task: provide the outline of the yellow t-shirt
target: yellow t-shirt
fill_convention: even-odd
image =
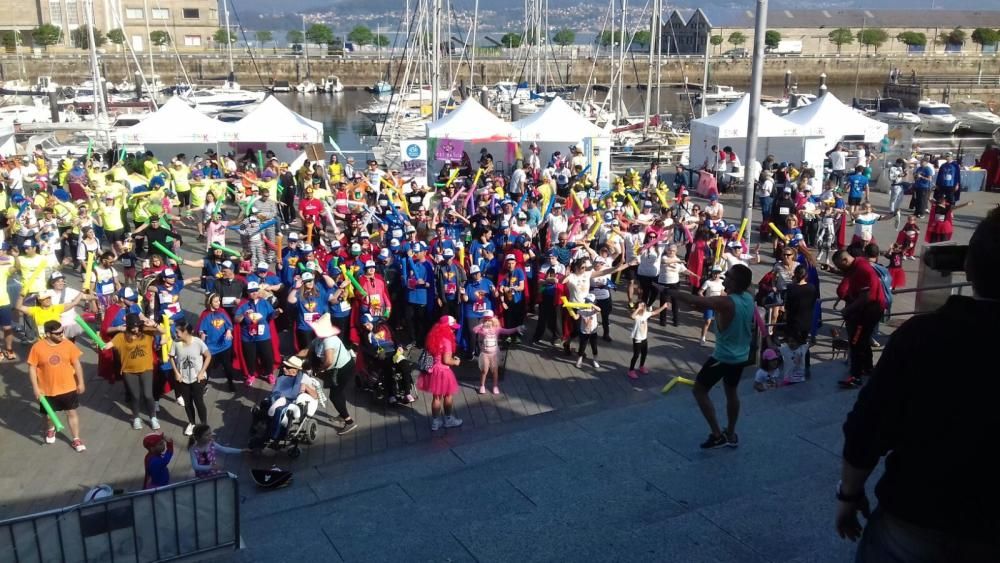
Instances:
[[[187,192],[191,190],[191,184],[189,183],[190,171],[189,167],[185,165],[182,165],[178,168],[172,166],[169,170],[171,176],[174,182],[176,191],[179,192]]]
[[[158,172],[158,166],[159,162],[154,158],[143,161],[143,166],[144,174],[147,180],[151,180]]]
[[[17,260],[18,268],[22,278],[22,283],[25,284],[24,290],[25,294],[34,293],[38,293],[46,289],[46,279],[45,270],[48,265],[48,258],[40,254],[36,254],[33,258],[26,255],[19,256]]]
[[[0,262],[0,307],[11,305],[9,293],[7,289],[7,285],[10,272],[14,267],[14,258],[8,257]]]
[[[153,370],[153,346],[154,340],[153,336],[145,333],[129,341],[124,333],[119,333],[113,337],[110,343],[118,353],[122,363],[121,372],[128,374],[136,374]]]
[[[101,216],[103,228],[107,231],[115,231],[122,230],[124,226],[121,219],[121,205],[102,205],[99,210]]]
[[[36,326],[40,332],[45,323],[50,320],[59,321],[61,316],[65,309],[65,306],[61,304],[52,304],[49,308],[44,308],[37,306],[33,306],[28,308],[29,313],[35,322]]]

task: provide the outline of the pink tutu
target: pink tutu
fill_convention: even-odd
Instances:
[[[421,374],[418,379],[417,384],[417,389],[434,395],[441,396],[454,395],[458,390],[458,382],[451,368],[441,363],[439,358],[435,358],[435,362],[430,372]]]

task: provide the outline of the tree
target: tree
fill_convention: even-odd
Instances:
[[[523,39],[521,35],[513,32],[508,32],[501,37],[500,42],[503,45],[508,48],[517,48],[521,46]]]
[[[888,33],[884,29],[878,28],[868,28],[858,32],[857,37],[858,40],[861,44],[866,46],[866,53],[868,48],[874,47],[876,54],[879,47],[889,39]]]
[[[150,33],[150,43],[155,46],[166,46],[171,44],[171,38],[168,32],[163,30],[156,30],[151,32]]]
[[[840,54],[843,45],[850,45],[854,40],[854,35],[849,28],[837,28],[830,32],[828,36],[829,41],[837,46],[837,53]]]
[[[302,31],[296,30],[292,30],[287,32],[286,39],[289,43],[294,44],[300,44],[304,42],[304,35]]]
[[[106,36],[109,41],[113,44],[118,45],[122,45],[125,43],[126,39],[123,29],[117,28],[111,30],[107,32]]]
[[[575,31],[564,27],[555,33],[552,38],[553,43],[563,47],[573,44],[575,41]]]
[[[254,35],[259,44],[260,48],[263,48],[264,44],[273,41],[273,35],[271,31],[265,30],[259,30],[261,31],[256,31]]]
[[[710,44],[717,47],[721,45],[724,41],[724,39],[722,35],[713,35],[710,39]]]
[[[317,23],[309,26],[305,33],[305,38],[308,42],[316,44],[324,44],[328,45],[334,42],[334,35],[330,28],[325,25]]]
[[[4,49],[10,51],[15,50],[18,43],[16,33],[15,31],[5,31],[0,33],[0,45],[2,45]]]
[[[641,47],[648,47],[652,40],[651,34],[649,30],[638,30],[632,38],[632,42],[637,45]]]
[[[372,44],[374,41],[374,36],[370,29],[361,25],[357,25],[347,34],[347,40],[355,44],[363,46]]]
[[[382,48],[389,46],[390,42],[389,38],[384,34],[373,35],[373,45]]]
[[[729,35],[728,42],[731,44],[738,47],[739,46],[745,44],[747,38],[742,32],[736,31]]]
[[[44,48],[59,42],[62,37],[62,32],[60,27],[50,24],[43,24],[32,31],[32,43]]]
[[[223,45],[232,44],[236,42],[237,36],[228,29],[226,28],[218,28],[213,35],[213,40],[216,44]]]
[[[898,34],[896,38],[897,40],[906,45],[911,47],[918,46],[925,46],[927,43],[927,38],[925,34],[920,32],[905,31]]]
[[[71,41],[74,46],[81,49],[89,49],[90,45],[88,29],[88,26],[84,25],[71,31]],[[96,46],[99,47],[106,42],[106,38],[103,33],[98,29],[94,29],[94,38]]]
[[[995,46],[1000,40],[1000,31],[987,28],[976,28],[971,35],[971,40],[980,46],[980,51],[983,51],[984,47],[991,46]]]
[[[622,39],[623,35],[621,31],[619,30],[613,33],[609,31],[603,31],[598,38],[600,45],[605,47],[610,46],[613,42],[618,45],[621,45],[623,43]]]
[[[781,36],[780,32],[773,30],[768,30],[765,34],[764,40],[766,48],[771,49],[776,49],[779,45],[781,41]]]
[[[938,36],[937,43],[947,45],[960,46],[964,44],[966,39],[966,33],[958,27],[949,32]]]

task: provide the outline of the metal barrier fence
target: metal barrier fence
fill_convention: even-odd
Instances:
[[[186,481],[156,489],[135,492],[7,520],[0,522],[0,563],[55,563],[122,562],[145,563],[176,560],[226,548],[238,549],[240,543],[239,492],[237,478],[229,473],[209,478]]]

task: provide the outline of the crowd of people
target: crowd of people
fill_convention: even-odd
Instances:
[[[278,408],[304,394],[323,402],[328,388],[340,435],[357,429],[344,394],[354,375],[380,399],[400,406],[414,401],[417,390],[432,396],[431,430],[461,426],[451,399],[459,387],[452,368],[473,360],[479,365],[479,394],[502,394],[498,378],[502,349],[521,341],[576,357],[576,368],[600,370],[600,342],[611,342],[610,321],[615,308],[631,319],[632,360],[620,375],[635,380],[647,373],[648,322],[679,325],[681,304],[702,310],[701,344],[715,348],[695,383],[695,395],[712,432],[702,447],[736,446],[737,389],[742,368],[762,361],[754,387],[801,382],[809,373],[809,347],[819,331],[819,271],[837,269],[845,274],[838,288],[850,347],[850,375],[841,385],[857,388],[872,369],[872,335],[890,303],[892,289],[904,286],[903,261],[914,258],[924,215],[927,242],[949,240],[960,197],[960,170],[948,153],[939,161],[897,162],[887,169],[893,187],[888,214],[876,213],[870,201],[871,156],[861,150],[854,168],[845,167],[851,156],[839,145],[830,152],[831,171],[765,159],[754,187],[763,220],[758,224],[731,222],[717,193],[701,203],[692,200],[689,170],[666,173],[654,162],[642,173],[630,169],[601,190],[577,145],[545,157],[536,146],[507,176],[484,148],[476,165],[468,156],[446,163],[432,184],[338,155],[292,169],[269,153],[178,155],[163,163],[152,152],[47,160],[40,151],[4,162],[4,241],[0,251],[0,324],[4,331],[3,358],[17,360],[13,337],[36,341],[27,356],[34,393],[55,412],[68,411],[74,449],[85,450],[76,409],[85,387],[76,342],[86,336],[100,349],[99,373],[110,382],[122,381],[134,428],[160,431],[159,398],[172,393],[183,406],[197,471],[204,475],[222,449],[213,447],[204,398],[206,380],[216,372],[234,392],[238,383],[272,390],[267,414],[285,416]],[[724,430],[718,423],[707,391],[721,379],[726,389],[729,422]],[[895,220],[900,234],[879,248],[872,227],[881,220]],[[750,268],[773,252],[774,268],[754,284]],[[204,295],[203,310],[186,308],[180,295],[188,287]],[[80,289],[68,288],[62,272],[71,268],[83,275]],[[161,434],[147,445],[161,457],[173,451]],[[45,443],[55,442],[55,414],[45,418]],[[406,353],[414,346],[422,351],[410,375]],[[903,194],[911,193],[913,214],[903,221]],[[760,348],[750,346],[755,329],[765,337]],[[538,316],[533,331],[525,332],[529,316]]]

